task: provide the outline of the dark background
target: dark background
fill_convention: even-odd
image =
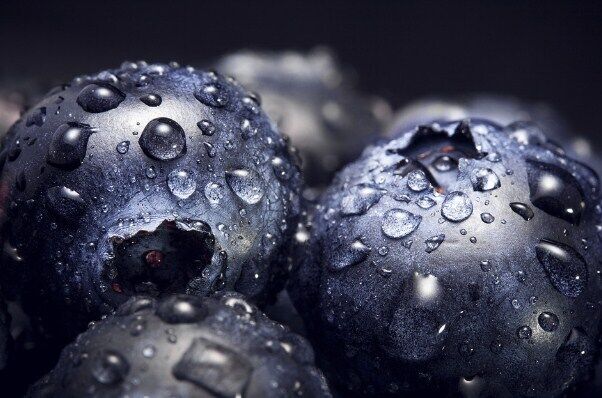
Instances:
[[[117,66],[124,60],[144,59],[157,62],[176,60],[186,64],[198,64],[226,52],[242,48],[306,50],[318,44],[326,44],[336,51],[343,62],[356,68],[364,91],[379,94],[390,100],[395,107],[417,97],[433,94],[460,94],[466,92],[489,92],[514,95],[529,100],[546,101],[561,111],[577,131],[596,138],[602,91],[602,6],[600,1],[507,1],[491,2],[376,1],[264,2],[256,0],[238,1],[77,1],[24,1],[0,0],[0,79],[14,79],[16,75],[55,81],[68,80],[74,75]]]

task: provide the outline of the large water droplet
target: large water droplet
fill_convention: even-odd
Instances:
[[[492,214],[488,213],[481,213],[481,220],[485,223],[489,224],[495,221],[495,217]]]
[[[46,194],[47,200],[51,210],[57,215],[67,221],[77,221],[81,215],[86,211],[86,203],[81,197],[79,193],[64,186],[55,186],[48,189]]]
[[[350,188],[348,194],[341,200],[341,213],[343,216],[360,215],[365,213],[380,200],[384,193],[384,191],[375,188],[368,185],[357,185]]]
[[[358,239],[349,244],[347,243],[342,243],[334,247],[325,249],[326,251],[327,267],[334,271],[340,270],[350,266],[359,264],[366,260],[371,250],[371,249]]]
[[[197,90],[196,90],[194,94],[195,98],[205,105],[213,107],[221,107],[225,106],[228,102],[228,96],[224,89],[220,85],[216,83],[210,83],[204,85]]]
[[[158,118],[152,120],[147,124],[142,133],[139,140],[139,144],[144,153],[151,158],[158,160],[173,160],[183,155],[186,151],[186,137],[184,131],[180,125],[174,121],[168,118]]]
[[[81,90],[77,98],[77,102],[86,112],[97,113],[108,111],[118,107],[121,102],[126,98],[125,94],[113,86],[107,83],[94,83],[88,85]]]
[[[124,356],[117,352],[112,350],[103,350],[95,360],[91,371],[93,376],[99,383],[107,385],[114,385],[123,381],[129,372],[130,366]]]
[[[541,240],[536,247],[536,256],[543,267],[553,286],[560,292],[566,296],[571,297],[576,297],[580,295],[587,285],[588,274],[587,265],[584,258],[573,248],[561,243],[548,240]]]
[[[195,180],[194,175],[191,171],[183,170],[175,170],[169,173],[167,180],[169,190],[176,196],[182,199],[186,199],[192,195],[195,191],[197,185]]]
[[[409,188],[413,191],[417,192],[421,192],[429,187],[430,183],[424,171],[420,170],[412,170],[407,176],[407,184]]]
[[[443,203],[441,211],[442,215],[447,219],[454,222],[459,222],[465,220],[472,214],[473,208],[473,204],[469,197],[464,192],[454,191],[447,195]]]
[[[550,312],[542,312],[538,317],[538,322],[540,326],[544,331],[548,332],[552,332],[556,330],[559,324],[559,319],[554,313]]]
[[[401,209],[394,209],[387,211],[384,215],[381,227],[384,234],[388,237],[395,239],[402,238],[409,235],[417,229],[421,222],[422,217]]]
[[[88,125],[71,122],[59,126],[52,136],[49,146],[46,159],[49,164],[64,169],[71,170],[79,167],[85,158],[86,154],[89,137],[93,132]]]
[[[219,204],[224,195],[224,191],[223,186],[217,183],[213,182],[208,182],[205,187],[204,192],[205,196],[211,204],[215,205]]]
[[[575,225],[579,224],[585,205],[583,192],[579,184],[569,172],[555,165],[540,162],[533,160],[528,160],[528,177],[530,192],[530,201],[537,207],[548,214],[562,219],[570,223]]]
[[[510,208],[516,213],[521,216],[524,220],[528,221],[532,219],[534,217],[534,213],[532,209],[527,205],[523,203],[517,202],[514,202],[510,203]]]
[[[225,174],[227,184],[238,197],[248,204],[256,204],[264,197],[264,183],[258,173],[254,171],[246,169],[236,169],[238,170],[228,171]]]
[[[472,170],[470,177],[474,191],[488,191],[496,189],[500,187],[501,183],[496,173],[492,170],[488,168],[481,168]]]

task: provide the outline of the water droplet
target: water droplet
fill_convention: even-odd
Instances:
[[[175,170],[170,172],[167,179],[168,186],[170,191],[176,196],[181,199],[186,199],[194,193],[196,189],[196,181],[194,175],[191,171],[183,170]]]
[[[130,366],[126,359],[118,352],[110,350],[104,350],[96,359],[91,371],[93,376],[99,383],[107,385],[114,385],[123,381],[129,372]]]
[[[205,196],[211,204],[215,205],[219,204],[224,195],[224,191],[223,186],[217,183],[213,182],[208,182],[205,187],[204,192]]]
[[[517,329],[517,336],[521,339],[529,339],[532,335],[532,329],[527,325],[523,325]]]
[[[203,142],[207,155],[208,156],[211,158],[215,157],[217,155],[217,151],[214,146],[214,145],[208,142]]]
[[[161,105],[162,101],[162,99],[159,95],[155,94],[148,94],[141,97],[140,96],[140,101],[149,106],[154,107]]]
[[[491,262],[488,260],[484,260],[480,262],[480,266],[483,272],[488,272],[492,269]]]
[[[257,172],[246,169],[238,169],[236,170],[226,172],[226,181],[228,185],[237,196],[245,202],[249,204],[256,204],[264,197],[264,183],[263,181]]]
[[[157,175],[155,168],[152,166],[150,166],[146,168],[145,173],[146,177],[150,179],[154,179]]]
[[[496,173],[492,170],[488,168],[480,168],[472,171],[470,177],[474,191],[488,191],[496,189],[500,187],[501,183]]]
[[[207,313],[207,309],[203,306],[202,301],[198,297],[191,296],[173,295],[163,300],[158,307],[156,312],[159,317],[164,321],[171,324],[186,323],[194,323],[204,319]]]
[[[214,124],[211,121],[204,119],[196,123],[199,129],[200,129],[203,135],[210,136],[214,135],[216,129]]]
[[[77,221],[86,210],[86,203],[81,197],[79,193],[64,186],[55,186],[48,189],[46,195],[47,201],[51,210],[58,216],[67,221]]]
[[[469,197],[464,192],[454,191],[447,195],[443,203],[441,211],[442,215],[447,219],[454,222],[459,222],[465,220],[472,214],[473,208],[473,204]]]
[[[489,213],[481,213],[481,220],[485,223],[489,224],[493,222],[494,222],[495,219],[494,216]]]
[[[356,265],[366,260],[371,250],[371,249],[358,239],[350,244],[346,244],[342,243],[336,246],[331,249],[329,248],[326,254],[328,268],[334,271],[340,270],[352,265]]]
[[[59,126],[52,136],[49,146],[46,159],[49,164],[67,170],[72,170],[80,166],[85,158],[89,138],[93,132],[88,125],[71,122]]]
[[[280,157],[274,157],[271,162],[274,173],[278,179],[282,181],[286,181],[290,179],[294,173],[294,167],[287,161]]]
[[[407,176],[407,184],[409,188],[413,191],[417,192],[421,192],[429,187],[430,183],[423,170],[412,170]]]
[[[122,141],[117,145],[116,149],[118,153],[123,154],[127,153],[129,149],[130,141]]]
[[[510,208],[516,213],[521,216],[524,220],[528,221],[532,219],[534,217],[534,213],[532,209],[527,205],[523,203],[517,202],[514,202],[510,203]]]
[[[139,140],[139,145],[146,155],[157,160],[173,160],[183,155],[186,151],[186,137],[184,131],[180,125],[171,119],[165,118],[157,118],[152,120],[147,124],[142,133]]]
[[[435,169],[440,172],[447,172],[457,168],[458,164],[458,162],[453,158],[447,155],[443,155],[438,157],[434,160],[432,164]]]
[[[584,258],[574,249],[567,245],[549,240],[541,240],[536,247],[536,255],[552,284],[557,290],[566,296],[571,297],[576,297],[580,295],[587,285],[588,274],[587,265]]]
[[[535,206],[550,215],[564,220],[575,225],[579,224],[585,205],[583,193],[579,184],[569,172],[557,166],[532,160],[528,160],[528,177],[530,192],[530,200]]]
[[[365,213],[380,200],[384,194],[384,190],[377,189],[368,185],[357,185],[350,188],[348,194],[344,196],[341,202],[341,213],[343,216],[360,215]]]
[[[542,312],[538,317],[538,322],[540,326],[544,331],[548,332],[552,332],[556,330],[559,324],[559,319],[554,313],[550,312]]]
[[[419,207],[423,209],[427,209],[431,208],[436,205],[436,201],[433,199],[427,196],[421,196],[416,202],[416,203]]]
[[[195,98],[205,105],[213,107],[221,107],[225,106],[228,102],[228,97],[225,91],[219,84],[215,83],[204,84],[204,85],[194,93]]]
[[[142,355],[146,358],[152,358],[155,356],[156,352],[156,348],[152,345],[147,345],[149,346],[145,346],[142,351]]]
[[[441,244],[445,239],[445,235],[444,234],[440,234],[440,235],[433,236],[424,241],[426,246],[425,250],[428,254],[436,250]]]
[[[422,218],[421,216],[417,216],[407,211],[400,209],[394,209],[387,211],[384,215],[381,227],[382,230],[385,235],[390,238],[397,239],[408,236],[417,229],[421,222]]]
[[[86,111],[92,113],[99,113],[111,110],[118,107],[121,102],[126,98],[125,94],[110,84],[106,83],[94,83],[88,85],[81,90],[77,98],[77,103]]]

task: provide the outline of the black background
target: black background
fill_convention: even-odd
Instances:
[[[157,62],[176,60],[186,64],[199,64],[226,52],[242,48],[306,50],[318,44],[326,44],[336,51],[343,62],[356,67],[363,90],[385,96],[396,107],[414,98],[426,95],[489,92],[514,95],[528,100],[547,101],[561,111],[576,130],[596,138],[602,91],[602,6],[600,1],[508,1],[490,2],[376,1],[264,2],[255,0],[239,1],[93,1],[24,1],[2,0],[0,4],[0,78],[12,79],[17,75],[55,81],[67,80],[74,75],[116,66],[124,60],[144,59]]]

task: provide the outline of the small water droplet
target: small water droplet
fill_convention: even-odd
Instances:
[[[223,88],[219,84],[215,83],[208,83],[210,84],[205,84],[197,90],[194,94],[195,98],[202,103],[208,106],[215,107],[221,107],[225,106],[228,102],[228,98],[227,94]]]
[[[440,235],[433,236],[424,241],[426,246],[425,250],[428,254],[436,250],[441,244],[445,239],[445,235],[443,234],[438,234]]]
[[[142,355],[146,358],[152,358],[155,356],[156,352],[156,348],[152,345],[147,345],[149,346],[145,346],[142,351]]]
[[[186,151],[186,137],[184,131],[180,125],[171,119],[165,118],[157,118],[152,120],[147,124],[142,133],[139,140],[139,145],[146,155],[154,159],[166,161],[175,159],[183,155]]]
[[[484,260],[480,262],[480,266],[482,270],[482,271],[487,272],[491,271],[492,268],[491,263],[489,260]]]
[[[532,335],[532,329],[527,325],[523,325],[517,329],[517,336],[521,339],[529,339]]]
[[[383,233],[388,237],[393,239],[397,239],[405,237],[409,235],[415,231],[421,223],[422,217],[401,209],[394,209],[387,211],[384,215],[381,227]]]
[[[155,107],[161,105],[162,101],[162,99],[159,95],[155,94],[148,94],[141,97],[140,96],[140,101],[141,101],[148,106]]]
[[[216,129],[214,124],[211,121],[204,119],[196,123],[199,129],[200,129],[203,135],[210,136],[214,135]]]
[[[559,319],[554,313],[550,312],[542,312],[538,317],[538,322],[540,326],[544,331],[549,332],[554,332],[558,327],[559,323]]]
[[[224,195],[224,191],[223,186],[217,183],[213,182],[208,182],[205,187],[204,192],[205,196],[211,204],[215,205],[219,204]]]
[[[441,212],[444,217],[450,221],[455,222],[459,222],[465,220],[472,214],[473,208],[473,204],[469,197],[464,192],[454,191],[447,195],[442,206]]]
[[[488,168],[479,168],[472,171],[470,177],[474,191],[488,191],[496,189],[500,187],[501,183],[496,173],[492,170]]]
[[[191,171],[183,170],[175,170],[168,174],[167,182],[169,189],[174,195],[181,199],[186,199],[194,193],[196,189],[196,181],[194,175]]]
[[[457,160],[447,155],[443,155],[438,157],[434,160],[432,164],[435,169],[440,172],[447,172],[455,169],[459,166]]]
[[[429,209],[436,205],[436,201],[433,199],[427,196],[421,196],[416,202],[416,203],[420,208],[425,209]]]
[[[217,155],[217,151],[214,146],[214,145],[208,142],[203,142],[207,155],[208,156],[211,158],[215,157]]]
[[[481,220],[485,223],[489,224],[493,222],[494,222],[495,219],[494,216],[489,213],[481,213]]]
[[[536,247],[536,255],[552,284],[559,292],[569,297],[576,297],[580,295],[587,285],[588,274],[587,265],[584,258],[573,248],[564,244],[544,239]]]
[[[282,181],[286,181],[290,179],[294,173],[294,167],[287,161],[281,157],[277,156],[273,158],[271,162],[274,173],[278,179]]]
[[[226,181],[228,185],[237,196],[245,202],[249,204],[256,204],[264,197],[264,183],[258,173],[254,171],[246,169],[238,169],[236,170],[226,172]]]
[[[117,108],[121,102],[126,98],[125,94],[110,84],[106,83],[94,83],[88,85],[81,90],[77,98],[77,103],[86,111],[92,113],[99,113],[111,110]]]
[[[380,200],[384,193],[384,191],[367,185],[357,185],[350,188],[348,194],[344,196],[341,202],[341,209],[340,211],[343,216],[360,215],[365,213]]]
[[[511,203],[510,204],[510,208],[516,213],[521,216],[524,220],[528,221],[532,219],[534,217],[534,213],[532,209],[526,204],[518,202],[513,202]]]
[[[49,146],[46,159],[48,163],[61,169],[72,170],[80,166],[85,159],[87,148],[89,138],[93,132],[88,125],[71,122],[59,126],[52,136]]]
[[[104,350],[96,359],[91,371],[93,376],[99,383],[107,385],[114,385],[123,381],[129,372],[130,366],[126,359],[118,352],[110,350]]]
[[[328,258],[327,264],[328,268],[334,271],[341,270],[347,267],[361,263],[366,260],[371,250],[371,249],[358,239],[350,244],[341,244],[331,249],[328,249],[326,257]]]
[[[155,168],[152,166],[150,166],[145,169],[145,173],[146,177],[150,179],[154,179],[157,175]]]
[[[127,153],[129,149],[130,141],[121,141],[116,147],[116,149],[118,153],[123,154]]]
[[[428,188],[430,184],[423,170],[412,170],[407,176],[407,184],[410,189],[415,192],[420,192]]]

